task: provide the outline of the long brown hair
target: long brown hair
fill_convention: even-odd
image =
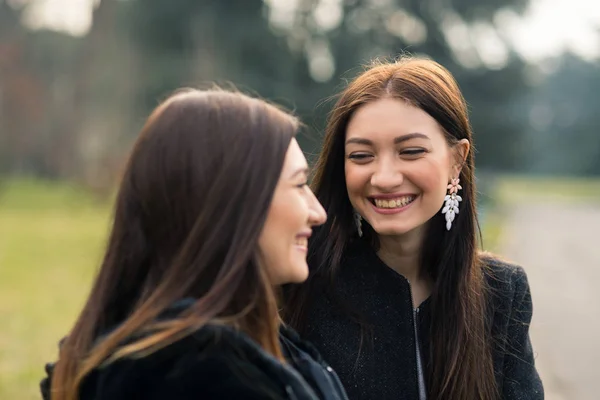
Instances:
[[[445,68],[432,60],[405,57],[391,63],[379,63],[366,70],[343,90],[329,116],[322,150],[316,164],[312,186],[318,199],[328,212],[327,222],[315,231],[309,250],[310,277],[304,284],[291,287],[286,294],[285,320],[302,332],[305,327],[306,315],[314,291],[325,282],[335,288],[335,272],[339,268],[343,251],[356,234],[345,182],[344,163],[346,126],[356,110],[363,105],[384,98],[401,99],[425,111],[440,124],[450,147],[463,138],[472,142],[472,131],[468,120],[466,103],[454,78]],[[474,178],[474,157],[471,149],[460,172],[460,181],[463,188],[461,210],[450,231],[446,231],[443,215],[439,212],[430,220],[420,255],[421,270],[434,281],[430,302],[432,312],[430,358],[427,374],[429,399],[493,399],[498,396],[494,375],[488,314],[486,310],[487,289],[483,277],[483,266],[477,255],[477,234],[479,230],[476,212]],[[378,242],[375,232],[363,221],[364,238],[377,248]]]
[[[211,321],[228,324],[246,333],[275,357],[283,359],[278,339],[279,319],[274,291],[260,263],[257,244],[283,165],[287,149],[298,128],[296,118],[263,101],[242,94],[216,90],[187,90],[171,96],[151,114],[135,144],[122,179],[114,211],[114,220],[104,259],[86,304],[62,347],[52,380],[52,400],[75,400],[84,377],[96,367],[123,357],[140,357],[167,345]],[[193,305],[175,318],[160,322],[157,317],[177,301],[189,297],[196,299]]]

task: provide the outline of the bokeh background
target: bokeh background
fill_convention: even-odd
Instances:
[[[324,123],[334,95],[372,59],[390,59],[406,53],[431,57],[453,71],[469,104],[475,139],[483,247],[524,266],[528,274],[534,299],[534,317],[531,330],[538,365],[549,399],[597,399],[600,353],[600,290],[600,246],[597,239],[600,221],[600,2],[593,0],[0,0],[0,399],[39,399],[37,383],[43,375],[43,363],[55,359],[58,340],[68,331],[88,291],[101,256],[109,226],[111,199],[125,158],[148,112],[179,86],[208,87],[213,83],[257,94],[295,111],[308,126],[299,142],[311,158],[319,149]]]

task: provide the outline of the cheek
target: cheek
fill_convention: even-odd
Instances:
[[[259,239],[259,245],[267,262],[267,266],[270,270],[273,264],[277,264],[278,253],[280,250],[282,242],[283,232],[285,232],[285,226],[283,218],[285,218],[285,214],[283,208],[279,202],[274,202],[271,206],[264,226]]]
[[[447,180],[444,175],[440,173],[436,174],[426,175],[422,177],[423,187],[424,191],[434,193],[445,192],[447,185]]]
[[[290,245],[294,242],[297,235],[306,228],[310,209],[309,211],[308,203],[303,199],[299,192],[276,198],[278,200],[272,204],[269,214],[267,230],[266,234],[271,240],[270,244],[272,249],[281,256],[284,252],[289,251]]]
[[[414,169],[411,180],[419,187],[423,194],[437,197],[441,197],[445,196],[449,177],[447,169],[443,163],[435,162],[427,162]]]
[[[368,182],[368,172],[364,167],[362,168],[352,164],[346,164],[345,171],[345,178],[347,189],[349,194],[355,194],[359,193],[363,191]]]
[[[282,245],[282,241],[286,239],[289,235],[289,219],[290,215],[286,212],[287,208],[283,204],[279,204],[272,208],[270,217],[271,223],[269,235],[272,240],[273,245],[279,247]]]

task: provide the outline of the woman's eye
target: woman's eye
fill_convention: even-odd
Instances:
[[[299,184],[296,186],[301,189],[302,189],[308,185],[308,183],[306,182]]]
[[[348,156],[349,160],[350,159],[358,161],[365,160],[373,156],[369,155],[371,154],[363,153],[353,153]]]
[[[418,155],[425,153],[425,149],[415,148],[413,149],[406,149],[401,151],[400,154],[403,155],[413,156]]]

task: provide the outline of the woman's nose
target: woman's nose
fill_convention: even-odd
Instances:
[[[385,163],[381,162],[376,168],[371,177],[370,182],[372,186],[377,188],[383,191],[391,191],[395,188],[399,186],[403,183],[403,175],[393,163]]]
[[[309,222],[312,226],[316,226],[321,225],[327,220],[327,215],[325,210],[312,191],[310,191],[310,197],[309,202],[310,200],[309,209],[310,210],[309,217]]]

